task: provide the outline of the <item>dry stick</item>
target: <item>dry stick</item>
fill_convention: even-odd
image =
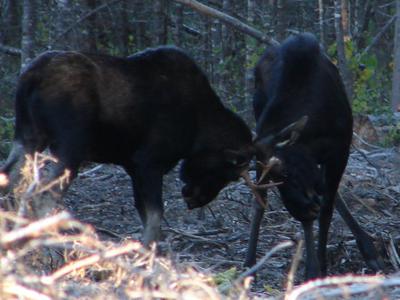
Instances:
[[[50,285],[60,278],[70,273],[79,269],[87,267],[94,264],[98,262],[102,259],[112,258],[132,251],[139,251],[143,247],[140,242],[128,242],[127,244],[118,248],[108,250],[101,254],[95,254],[85,258],[75,261],[69,263],[63,267],[59,269],[52,274],[47,276],[43,276],[39,279],[43,284]]]
[[[22,228],[17,229],[10,232],[0,237],[0,245],[6,245],[8,244],[24,238],[38,236],[41,232],[46,230],[59,224],[71,219],[70,214],[66,212],[62,212],[60,213],[34,222]]]
[[[264,257],[258,261],[255,265],[241,274],[239,276],[236,281],[237,282],[243,279],[248,276],[251,276],[259,270],[262,266],[272,255],[281,250],[289,247],[293,246],[294,243],[291,241],[286,241],[277,245],[264,255]]]
[[[377,149],[385,149],[376,145],[371,144],[366,141],[360,136],[357,133],[353,132],[353,136],[354,136],[360,141],[364,144],[372,148]]]
[[[78,174],[78,177],[84,177],[92,174],[93,173],[94,173],[103,167],[103,165],[101,164],[99,165],[98,165],[84,172]]]
[[[369,205],[365,203],[356,194],[352,193],[351,192],[352,198],[354,198],[356,200],[363,206],[372,213],[376,215],[379,215],[379,212]],[[339,190],[338,193],[338,197],[340,197],[344,202],[344,199],[341,192]]]
[[[395,15],[390,18],[390,19],[372,40],[369,46],[367,47],[366,47],[360,55],[360,57],[369,52],[372,47],[376,45],[384,34],[390,27],[393,24],[397,17],[397,15]]]
[[[200,236],[188,233],[183,232],[179,230],[174,229],[170,227],[166,229],[167,230],[180,235],[186,237],[196,240],[216,245],[221,246],[227,249],[229,248],[227,244],[225,243],[220,242]]]
[[[0,52],[10,55],[16,56],[20,56],[22,51],[20,48],[17,48],[5,45],[1,43],[0,44]]]
[[[398,253],[397,252],[395,244],[394,245],[393,237],[389,234],[390,239],[389,250],[390,255],[390,259],[392,262],[392,264],[396,271],[399,271],[400,262],[400,258]]]
[[[220,298],[214,289],[213,289],[208,285],[202,282],[197,281],[199,280],[188,279],[187,280],[183,280],[177,283],[178,288],[191,287],[197,287],[204,291],[207,295],[208,296],[207,299],[214,300],[219,300]]]
[[[0,218],[2,219],[6,219],[14,223],[18,223],[24,225],[28,223],[30,222],[26,219],[27,218],[19,217],[14,213],[6,211],[4,211],[0,209]]]
[[[353,145],[351,146],[367,161],[370,165],[376,169],[377,169],[377,172],[381,175],[382,175],[381,168],[381,167],[370,160],[366,154],[357,147]]]
[[[292,264],[288,275],[288,279],[287,283],[286,288],[285,300],[286,300],[286,295],[292,291],[294,283],[294,276],[298,267],[303,251],[303,248],[304,240],[300,240],[297,247],[295,255],[294,255]]]
[[[56,38],[53,42],[54,43],[58,41],[62,38],[73,29],[78,25],[90,17],[95,14],[99,11],[107,7],[116,3],[120,2],[122,0],[116,0],[108,2],[100,5],[87,13],[83,16],[78,19],[75,23],[70,26],[59,35]]]
[[[51,190],[54,186],[59,185],[61,190],[65,187],[62,187],[66,184],[68,184],[70,180],[71,172],[69,169],[65,169],[63,174],[62,176],[57,178],[46,185],[41,187],[38,184],[39,189],[32,195],[37,195],[47,191],[51,191]]]
[[[354,295],[355,293],[359,294],[370,290],[378,286],[388,287],[392,286],[396,286],[400,285],[400,278],[396,278],[386,279],[382,276],[360,276],[349,275],[345,276],[341,276],[329,277],[324,279],[320,279],[309,281],[295,289],[289,294],[285,300],[295,300],[300,299],[301,295],[316,289],[321,293],[321,288],[325,287],[341,285],[358,284],[368,284],[373,286],[368,286],[364,288],[359,287],[353,291],[350,288],[350,294]],[[330,293],[330,296],[338,296],[343,294],[343,288],[334,293]]]
[[[52,300],[52,298],[44,294],[21,285],[16,283],[14,283],[9,286],[6,283],[3,290],[6,294],[10,294],[18,297],[19,298],[25,299],[40,300]]]
[[[101,227],[96,226],[96,231],[99,232],[106,234],[110,236],[118,238],[122,240],[123,238],[124,240],[124,236],[117,233],[111,230],[106,229]]]

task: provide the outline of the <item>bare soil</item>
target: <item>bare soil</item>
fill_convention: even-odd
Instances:
[[[164,180],[163,196],[165,207],[165,219],[163,223],[163,237],[160,243],[161,253],[170,257],[177,262],[192,262],[197,269],[215,273],[224,272],[235,267],[238,273],[243,271],[243,263],[248,242],[253,197],[249,189],[241,182],[234,183],[221,191],[218,197],[206,208],[189,211],[181,197],[181,183],[178,178],[178,172],[175,168]],[[400,250],[400,155],[397,149],[387,149],[375,147],[368,150],[354,149],[341,184],[340,192],[358,221],[375,239],[386,266],[385,273],[394,273],[400,266],[395,254]],[[91,165],[83,170],[68,191],[65,201],[67,207],[79,220],[92,224],[98,231],[102,238],[117,240],[128,238],[139,239],[142,227],[135,209],[130,179],[120,167],[108,165]],[[338,214],[334,214],[328,248],[330,274],[344,274],[349,273],[364,274],[369,272],[362,258],[351,233]],[[264,217],[257,255],[261,257],[273,247],[283,241],[292,240],[296,241],[303,237],[300,224],[289,215],[283,206],[276,191],[272,189],[269,194],[269,208]],[[295,251],[295,246],[279,252],[271,257],[258,272],[257,280],[253,286],[253,293],[264,296],[278,295],[284,289],[288,271]],[[296,274],[296,283],[303,281],[304,265],[302,261]]]

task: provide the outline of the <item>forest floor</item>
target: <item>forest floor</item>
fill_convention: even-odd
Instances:
[[[190,262],[198,270],[210,273],[220,273],[235,268],[238,274],[242,273],[249,233],[253,195],[243,182],[234,183],[225,188],[213,202],[205,209],[188,210],[181,196],[181,185],[176,168],[171,173],[165,176],[163,195],[165,206],[165,219],[162,224],[163,236],[160,244],[161,252],[176,262]],[[400,263],[396,254],[400,249],[400,155],[398,150],[377,147],[364,150],[353,148],[346,172],[341,183],[340,192],[354,215],[362,226],[375,238],[377,246],[386,266],[385,273],[392,273],[399,269]],[[141,234],[141,223],[135,209],[130,179],[122,169],[116,166],[91,164],[83,170],[68,191],[65,201],[66,205],[77,219],[94,225],[103,239],[116,241],[126,238],[139,239]],[[348,273],[363,274],[370,272],[362,258],[351,233],[339,215],[335,212],[331,227],[328,248],[329,274],[344,274]],[[264,217],[257,254],[259,258],[276,245],[284,241],[292,240],[296,241],[303,237],[300,224],[290,216],[283,206],[276,191],[272,190],[268,193],[269,207]],[[289,269],[296,249],[293,247],[279,252],[272,256],[258,272],[257,279],[252,288],[253,295],[266,296],[278,296],[284,290]],[[296,284],[301,282],[304,274],[304,264],[302,260],[296,275]]]

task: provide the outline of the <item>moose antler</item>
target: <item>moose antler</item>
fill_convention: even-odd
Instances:
[[[243,172],[242,170],[241,176],[245,181],[246,185],[251,189],[258,203],[265,209],[267,205],[266,202],[262,196],[261,194],[260,196],[259,190],[265,190],[276,186],[281,184],[282,182],[271,183],[265,184],[260,184],[272,168],[277,165],[281,164],[281,161],[277,158],[272,156],[266,164],[262,162],[258,161],[257,160],[257,164],[261,166],[263,170],[261,175],[257,183],[253,183],[251,179],[247,168]]]
[[[258,185],[264,180],[266,176],[273,167],[281,165],[281,160],[274,156],[272,156],[269,160],[267,164],[263,163],[264,162],[257,161],[257,164],[261,166],[263,170],[262,169],[262,173],[258,181],[257,180],[257,185]]]

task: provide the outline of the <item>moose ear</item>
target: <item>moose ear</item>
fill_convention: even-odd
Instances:
[[[248,156],[241,152],[236,150],[226,149],[228,150],[224,150],[224,157],[226,162],[236,167],[244,167],[248,164],[250,160]]]
[[[308,116],[304,116],[297,121],[291,124],[282,130],[276,135],[276,139],[279,141],[280,139],[284,138],[290,134],[290,137],[282,142],[277,143],[274,147],[281,148],[287,145],[291,145],[295,143],[300,136],[301,132],[304,128],[308,121]]]
[[[292,123],[280,131],[276,134],[270,135],[256,141],[257,148],[266,153],[268,149],[272,149],[276,147],[281,148],[287,145],[291,145],[295,143],[299,137],[301,132],[304,128],[308,120],[308,116],[304,116],[297,121]]]

